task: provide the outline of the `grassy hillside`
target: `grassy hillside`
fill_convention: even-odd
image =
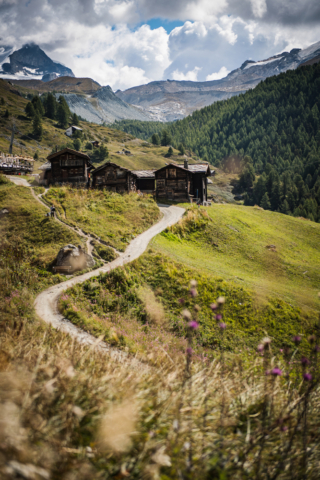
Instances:
[[[46,217],[47,209],[43,206],[32,196],[31,189],[24,187],[19,187],[14,185],[0,176],[0,210],[7,209],[9,213],[2,215],[0,221],[0,234],[1,240],[9,243],[13,249],[25,249],[26,258],[22,258],[22,262],[26,261],[29,265],[28,269],[35,267],[45,275],[44,271],[51,263],[55,258],[60,248],[69,243],[78,245],[83,243],[83,239],[66,227]]]
[[[320,284],[320,253],[318,248],[320,240],[320,226],[312,222],[291,217],[253,207],[243,207],[235,205],[217,205],[213,207],[201,210],[190,209],[187,216],[179,225],[172,227],[170,231],[157,237],[153,244],[162,251],[187,265],[207,271],[254,290],[259,297],[277,296],[302,308],[306,306],[315,308]]]
[[[32,133],[32,120],[25,115],[25,108],[28,102],[26,98],[17,94],[19,89],[24,96],[35,92],[21,87],[12,86],[0,78],[0,99],[4,98],[4,104],[0,106],[0,151],[7,153],[9,148],[12,126],[12,122],[15,122],[16,130],[13,152],[17,154],[22,153],[33,157],[37,151],[41,160],[35,164],[35,171],[46,159],[53,149],[68,146],[74,148],[72,139],[66,137],[64,129],[58,127],[57,121],[42,117],[43,137],[41,141],[34,140]],[[81,146],[81,150],[92,156],[92,151],[85,149],[87,142],[95,139],[106,145],[109,151],[108,160],[130,169],[156,169],[162,167],[169,161],[183,162],[178,150],[174,150],[174,154],[169,160],[165,156],[168,151],[168,147],[155,146],[118,130],[80,120],[80,126],[83,130],[84,135]],[[131,151],[132,155],[116,154],[125,148]],[[9,113],[9,118],[4,117],[7,109]],[[190,158],[190,163],[195,163],[195,159]]]
[[[113,247],[119,250],[124,251],[130,240],[147,229],[159,218],[160,212],[154,200],[149,196],[140,196],[134,193],[121,195],[116,193],[106,191],[86,190],[79,190],[67,187],[60,187],[58,188],[50,188],[44,198],[49,203],[55,205],[59,214],[62,218],[73,226],[78,226],[86,232],[93,233]]]

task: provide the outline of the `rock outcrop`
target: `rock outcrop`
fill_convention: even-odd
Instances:
[[[71,244],[68,244],[60,249],[55,262],[55,267],[62,267],[71,266],[72,272],[88,268],[92,268],[95,264],[95,260],[89,255],[79,246],[77,247]]]

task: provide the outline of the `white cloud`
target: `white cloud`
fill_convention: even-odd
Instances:
[[[109,84],[115,89],[122,89],[151,81],[169,78],[201,81],[220,78],[239,66],[248,59],[262,60],[274,54],[296,47],[304,48],[320,39],[320,3],[313,0],[296,0],[292,2],[285,0],[202,0],[93,0],[32,0],[25,1],[11,0],[0,0],[1,36],[1,45],[20,47],[25,43],[32,41],[40,45],[50,57],[72,68],[76,76],[89,76],[103,85]],[[184,21],[183,25],[176,28],[168,34],[162,27],[153,30],[143,23],[152,18]]]
[[[252,11],[254,16],[257,18],[262,18],[267,11],[267,9],[266,0],[251,0]]]
[[[203,68],[197,66],[192,70],[191,70],[184,74],[185,73],[178,71],[180,70],[175,70],[172,74],[172,78],[175,80],[183,81],[181,80],[187,81],[185,80],[192,81],[197,81],[198,73]]]
[[[210,74],[206,76],[206,81],[209,81],[221,79],[227,76],[230,72],[224,65],[223,67],[221,67],[219,71],[215,73]]]

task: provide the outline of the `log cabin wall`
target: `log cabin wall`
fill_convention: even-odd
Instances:
[[[51,155],[48,158],[51,164],[51,173],[48,177],[48,181],[51,183],[87,183],[88,179],[88,164],[89,158],[83,155],[79,155],[75,152],[62,151],[61,154],[57,154]]]
[[[130,171],[115,164],[109,163],[97,169],[97,170],[92,173],[92,180],[93,178],[92,186],[96,188],[105,188],[112,191],[120,193],[128,192],[136,190],[135,178]]]
[[[192,173],[184,169],[178,167],[178,168],[173,165],[168,165],[168,166],[155,172],[156,180],[156,196],[161,198],[166,198],[169,200],[189,200],[189,195],[193,190],[193,177]]]

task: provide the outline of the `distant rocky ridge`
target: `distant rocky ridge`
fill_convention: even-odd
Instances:
[[[170,121],[182,118],[190,114],[195,110],[202,108],[216,102],[244,92],[254,87],[261,81],[269,77],[291,69],[295,69],[300,66],[310,64],[320,60],[320,41],[304,50],[296,49],[276,55],[265,60],[256,62],[251,60],[244,62],[241,67],[229,73],[227,77],[220,80],[202,82],[180,81],[157,81],[144,85],[134,87],[124,91],[117,90],[116,95],[124,101],[142,108],[156,120],[165,121]]]
[[[146,113],[142,110],[136,107],[130,105],[123,101],[115,95],[110,86],[102,87],[93,94],[89,96],[81,96],[77,94],[63,94],[71,111],[91,122],[102,123],[112,123],[117,120],[130,119],[146,121],[148,120],[152,120],[151,116]]]
[[[38,45],[32,44],[25,44],[22,48],[11,53],[4,58],[4,54],[10,52],[10,47],[0,47],[4,48],[8,51],[1,54],[3,63],[1,67],[0,76],[9,78],[13,77],[22,78],[49,78],[61,76],[67,76],[74,77],[72,70],[50,59],[46,54]],[[3,61],[9,59],[9,62]]]

